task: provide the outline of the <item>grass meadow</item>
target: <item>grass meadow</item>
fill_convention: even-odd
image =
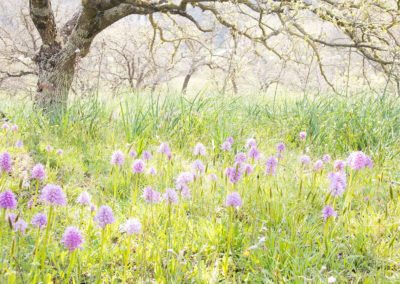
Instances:
[[[22,100],[4,99],[0,109],[6,116],[0,134],[0,229],[0,283],[10,283],[310,283],[377,283],[400,282],[400,100],[390,96],[378,98],[367,93],[348,98],[333,96],[273,98],[261,95],[231,96],[200,94],[196,96],[132,94],[112,99],[89,97],[72,102],[67,113],[52,121],[37,113]]]

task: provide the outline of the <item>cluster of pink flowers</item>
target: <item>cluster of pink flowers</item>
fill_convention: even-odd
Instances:
[[[322,214],[325,221],[329,218],[332,217],[334,218],[337,217],[337,212],[330,206],[328,205],[324,207],[322,211]]]
[[[323,171],[322,170],[324,166],[324,162],[321,160],[317,160],[314,164],[314,171],[317,172]]]
[[[346,162],[342,160],[335,160],[334,163],[334,167],[335,171],[344,171],[346,164]]]
[[[18,125],[15,124],[11,125],[8,123],[6,122],[2,124],[1,129],[5,131],[6,132],[10,130],[13,132],[17,132],[19,129]]]
[[[199,174],[203,174],[205,171],[205,167],[202,161],[200,160],[195,160],[192,164],[192,168],[195,172],[195,173]]]
[[[248,152],[248,157],[254,160],[259,160],[260,158],[260,153],[257,148],[256,146],[252,146]]]
[[[123,165],[125,161],[125,157],[123,152],[119,150],[117,150],[112,154],[110,163],[115,166],[121,166]]]
[[[235,159],[235,163],[239,163],[238,164],[246,162],[247,158],[246,154],[242,152],[240,152],[236,154]]]
[[[229,137],[222,143],[221,148],[223,151],[227,152],[231,151],[234,141],[233,137]]]
[[[159,203],[161,200],[161,194],[157,191],[152,188],[152,187],[149,186],[145,188],[143,192],[143,198],[147,203],[156,204],[154,203]]]
[[[179,202],[179,198],[177,193],[174,189],[170,188],[168,188],[164,194],[164,200],[169,204],[177,204]]]
[[[206,147],[201,143],[197,143],[194,148],[193,153],[196,156],[200,155],[201,156],[205,156],[206,154]]]
[[[32,169],[31,174],[31,179],[34,179],[39,181],[43,181],[44,180],[46,176],[45,168],[42,164],[38,163],[40,164],[36,164]]]
[[[11,210],[16,208],[17,204],[17,202],[16,198],[14,194],[11,190],[6,190],[0,194],[0,208],[7,209]]]
[[[358,152],[352,152],[349,156],[347,160],[347,164],[350,165],[348,166],[354,170],[360,170],[367,167],[370,168],[374,167],[373,166],[373,163],[371,158],[364,153],[360,151],[356,151]]]
[[[142,229],[142,225],[139,220],[135,218],[130,218],[132,219],[128,219],[125,223],[121,225],[121,231],[127,234],[127,235],[140,234],[140,233]]]
[[[106,205],[102,205],[98,210],[98,211],[94,219],[100,227],[104,229],[106,226],[111,224],[115,222],[115,220],[112,209],[108,206]]]
[[[191,195],[190,189],[189,188],[189,184],[193,182],[195,178],[195,176],[193,173],[189,172],[183,172],[179,174],[175,181],[175,185],[177,190],[180,190],[182,197],[184,197],[186,199],[190,199]]]
[[[152,159],[152,155],[151,152],[146,150],[147,151],[143,151],[142,155],[142,159],[145,161],[150,161],[148,160]]]
[[[83,206],[90,206],[92,204],[91,200],[91,196],[87,191],[83,191],[78,197],[76,201],[79,204]]]
[[[61,206],[66,205],[67,202],[65,193],[64,192],[60,186],[52,184],[47,184],[42,190],[41,196],[41,200],[47,204],[53,206]]]
[[[38,228],[41,229],[45,227],[46,227],[48,221],[47,220],[47,216],[45,214],[41,213],[38,213],[32,218],[31,223],[33,226]]]
[[[136,174],[139,174],[144,172],[145,170],[145,162],[143,160],[139,159],[138,159],[134,161],[132,165],[132,172]]]
[[[233,192],[228,195],[226,199],[226,206],[231,207],[237,208],[241,207],[243,203],[240,194],[237,192]]]
[[[305,131],[301,131],[299,134],[299,138],[301,141],[305,141],[307,137],[307,133]]]
[[[277,147],[277,151],[280,155],[281,154],[286,150],[286,147],[284,143],[282,142],[281,142],[277,144],[276,149]]]
[[[278,161],[276,157],[272,156],[268,158],[266,163],[266,167],[265,171],[267,175],[275,175],[277,166],[278,165]]]
[[[169,159],[173,158],[172,157],[172,152],[170,147],[168,143],[164,142],[162,143],[161,143],[159,147],[157,152],[161,154],[166,156]]]
[[[311,158],[307,155],[303,155],[301,156],[300,157],[300,161],[303,166],[306,166],[310,164],[311,162]]]
[[[225,174],[228,178],[231,183],[235,184],[239,182],[241,180],[243,172],[242,171],[242,167],[241,169],[240,164],[236,164],[234,167],[230,167],[226,168],[225,173]]]
[[[11,173],[12,169],[12,160],[11,155],[7,152],[2,152],[4,153],[0,153],[0,174],[3,173]]]
[[[181,172],[176,179],[176,186],[179,190],[180,187],[180,189],[185,186],[188,186],[188,184],[194,181],[195,176],[193,173],[189,172]]]
[[[62,240],[62,242],[67,249],[72,252],[73,251],[78,248],[82,248],[81,247],[84,242],[84,240],[82,234],[78,228],[72,226],[68,227],[67,227],[64,233]]]
[[[334,196],[338,196],[342,195],[346,188],[346,175],[344,172],[338,171],[340,172],[332,172],[328,174],[328,177],[330,181],[330,185],[331,195]]]
[[[257,147],[257,142],[255,138],[249,138],[248,140],[247,138],[246,144],[246,148],[248,148],[248,149],[253,147]]]

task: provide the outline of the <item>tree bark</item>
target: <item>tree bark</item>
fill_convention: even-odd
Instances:
[[[186,94],[189,82],[192,76],[192,73],[191,72],[187,74],[184,79],[183,85],[181,91],[182,94]]]
[[[38,74],[37,91],[35,96],[34,105],[46,113],[61,113],[65,111],[67,106],[68,93],[71,87],[75,72],[75,64],[76,54],[77,53],[61,49],[60,45],[56,44],[52,46],[43,46],[38,54],[35,58],[35,61],[38,67]]]

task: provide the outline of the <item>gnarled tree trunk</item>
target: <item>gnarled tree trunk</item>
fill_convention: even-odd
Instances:
[[[35,58],[35,61],[38,67],[38,76],[37,89],[34,102],[35,106],[47,113],[53,113],[66,111],[68,95],[73,79],[75,71],[75,65],[76,53],[64,51],[58,43],[50,47],[46,46],[43,46],[38,54]]]
[[[76,61],[77,56],[84,57],[88,54],[91,44],[98,33],[125,16],[132,14],[144,14],[149,12],[138,9],[134,6],[121,3],[123,1],[116,1],[112,3],[108,1],[101,1],[83,0],[81,10],[74,14],[70,20],[59,30],[57,28],[50,0],[29,0],[30,8],[30,16],[38,31],[42,40],[42,45],[39,52],[34,59],[38,68],[38,78],[37,89],[34,105],[47,113],[59,113],[65,110],[67,106],[68,94],[74,77]]]

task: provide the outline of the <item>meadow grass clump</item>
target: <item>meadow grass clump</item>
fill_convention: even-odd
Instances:
[[[400,277],[397,264],[400,260],[399,208],[400,103],[394,98],[375,99],[371,96],[344,98],[323,97],[273,100],[263,96],[243,97],[213,96],[203,94],[193,97],[131,95],[104,104],[100,99],[75,102],[58,121],[50,121],[39,114],[20,108],[18,104],[2,106],[9,119],[0,130],[0,242],[1,248],[0,283],[136,283],[140,282],[185,283],[248,282],[252,283],[285,282],[339,283],[346,282],[396,282]]]

